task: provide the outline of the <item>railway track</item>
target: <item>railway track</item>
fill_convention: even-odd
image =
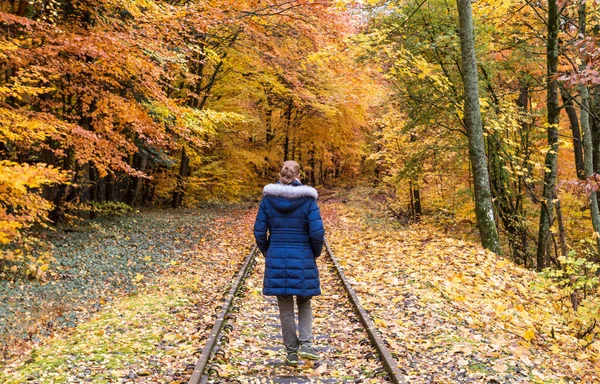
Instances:
[[[323,295],[313,299],[313,332],[315,336],[315,348],[321,355],[321,361],[301,363],[297,368],[286,366],[283,360],[284,352],[280,332],[276,298],[262,296],[262,277],[264,269],[264,261],[254,245],[224,297],[223,303],[215,309],[216,319],[187,384],[214,383],[333,383],[355,382],[372,383],[406,383],[394,359],[369,316],[360,303],[327,242],[325,252],[318,262]]]

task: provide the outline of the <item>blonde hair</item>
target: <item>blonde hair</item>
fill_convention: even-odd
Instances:
[[[294,180],[298,178],[300,173],[300,167],[298,163],[294,161],[285,161],[279,174],[281,184],[291,184]]]

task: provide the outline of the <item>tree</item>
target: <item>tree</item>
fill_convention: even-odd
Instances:
[[[558,129],[560,114],[558,86],[557,76],[558,72],[559,46],[558,38],[560,21],[557,0],[548,0],[548,22],[546,56],[547,72],[546,78],[547,90],[547,141],[548,145],[544,165],[543,192],[541,202],[541,209],[539,225],[538,244],[536,259],[536,270],[541,270],[547,266],[547,251],[552,222],[556,195],[555,190],[557,175],[559,141]]]
[[[585,153],[584,160],[584,165],[585,177],[589,179],[594,177],[593,157],[593,146],[592,133],[590,128],[589,107],[590,109],[589,96],[589,90],[587,84],[579,84],[581,110],[580,112],[581,126],[583,134],[583,144]],[[597,247],[597,252],[600,252],[600,210],[598,205],[597,192],[591,189],[589,199],[591,220],[595,234]],[[582,39],[586,37],[586,20],[587,14],[585,0],[579,6],[579,35]],[[583,60],[579,70],[585,70],[585,60]]]
[[[496,253],[501,253],[498,235],[495,223],[487,165],[483,135],[483,127],[479,99],[478,78],[474,39],[471,0],[457,0],[460,26],[461,48],[464,91],[464,109],[465,121],[469,142],[469,152],[473,173],[476,214],[479,231],[482,243],[484,247]]]

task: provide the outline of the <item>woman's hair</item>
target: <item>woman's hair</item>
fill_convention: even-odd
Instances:
[[[291,184],[294,180],[298,178],[300,173],[300,167],[298,163],[294,161],[285,161],[279,174],[281,184]]]

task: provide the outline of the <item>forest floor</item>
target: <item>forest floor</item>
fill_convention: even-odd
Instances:
[[[0,288],[0,333],[5,355],[0,370],[0,382],[14,383],[111,382],[163,383],[179,382],[189,375],[188,364],[193,364],[214,319],[214,308],[252,245],[251,229],[256,209],[238,206],[195,210],[146,211],[109,222],[98,223],[79,233],[53,233],[57,259],[49,282],[4,283]],[[477,245],[463,240],[441,236],[438,229],[425,225],[402,226],[349,198],[345,204],[335,198],[321,205],[330,244],[364,305],[370,313],[410,383],[592,383],[600,381],[600,340],[577,340],[576,329],[559,291],[531,272],[483,250]],[[238,361],[252,348],[242,348]],[[325,339],[316,343],[345,344]],[[259,307],[261,294],[252,297]]]
[[[575,335],[585,327],[565,299],[565,294],[535,273],[483,249],[479,245],[462,239],[442,236],[440,227],[429,224],[401,226],[388,218],[371,214],[365,207],[351,204],[324,205],[322,212],[327,221],[328,237],[334,251],[364,306],[370,314],[410,383],[600,383],[600,342],[592,335],[579,340]]]
[[[131,378],[138,382],[148,382],[147,377],[157,371],[161,378],[175,380],[184,375],[184,366],[195,362],[195,354],[214,319],[210,315],[251,246],[249,222],[254,213],[237,207],[226,207],[197,210],[152,210],[93,225],[74,233],[54,233],[51,240],[55,246],[56,261],[49,282],[3,283],[0,293],[2,315],[0,334],[4,350],[3,364],[0,368],[0,383],[32,381],[51,383],[90,381],[97,382],[117,382],[122,378]]]

